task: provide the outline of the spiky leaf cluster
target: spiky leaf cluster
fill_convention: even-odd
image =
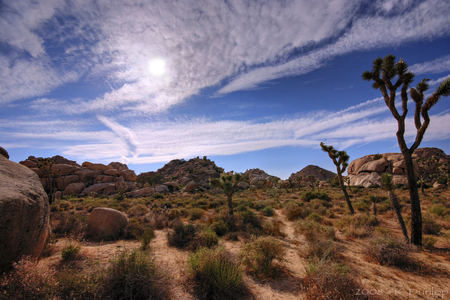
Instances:
[[[340,174],[344,173],[345,171],[348,166],[349,156],[346,151],[340,151],[336,150],[332,145],[328,146],[321,142],[320,145],[322,149],[322,151],[327,152],[329,156],[333,161],[334,164],[338,167]]]

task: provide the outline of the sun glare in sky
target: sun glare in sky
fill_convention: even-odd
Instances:
[[[166,72],[166,64],[164,60],[160,58],[153,58],[149,63],[149,68],[150,74],[154,76],[159,77],[163,76]]]

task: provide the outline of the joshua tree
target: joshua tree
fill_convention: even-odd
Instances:
[[[363,80],[374,81],[373,88],[380,90],[384,99],[385,103],[398,123],[397,138],[399,146],[405,161],[411,201],[411,242],[418,246],[422,246],[422,218],[420,202],[414,170],[412,155],[420,144],[427,128],[430,122],[428,112],[438,101],[441,97],[450,95],[450,78],[442,82],[436,91],[424,102],[424,93],[429,87],[427,82],[430,79],[424,79],[417,84],[416,88],[410,88],[410,94],[412,99],[415,103],[414,122],[417,131],[414,143],[408,148],[404,138],[405,130],[405,121],[408,111],[408,96],[407,91],[411,84],[415,75],[408,71],[408,65],[401,59],[395,64],[396,57],[392,55],[387,55],[384,59],[378,58],[373,61],[372,71],[365,71],[362,76]],[[400,114],[395,104],[396,92],[400,88],[401,103],[402,113]],[[395,79],[395,83],[391,82]]]
[[[233,216],[233,210],[232,197],[234,193],[238,188],[238,184],[242,178],[242,175],[238,173],[233,173],[235,174],[224,174],[219,178],[220,179],[216,178],[210,180],[210,184],[213,188],[217,188],[222,189],[227,196],[227,200],[229,209],[229,214]]]
[[[315,177],[316,176],[311,174],[307,176],[308,184],[311,188],[311,190],[314,190]]]
[[[405,224],[403,218],[401,214],[401,205],[399,204],[397,196],[394,191],[393,179],[392,175],[386,173],[381,176],[381,181],[383,189],[384,189],[388,192],[388,196],[390,200],[392,206],[397,215],[401,228],[407,242],[408,244],[409,242],[408,234],[407,232]]]
[[[322,141],[320,144],[322,151],[327,152],[329,156],[333,161],[334,164],[336,165],[338,178],[339,180],[340,186],[344,194],[347,204],[352,215],[356,212],[354,210],[353,208],[348,194],[346,190],[342,176],[342,175],[345,171],[348,165],[349,156],[348,155],[345,151],[339,151],[333,148],[333,146],[326,146]]]

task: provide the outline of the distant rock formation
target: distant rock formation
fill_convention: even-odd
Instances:
[[[9,159],[9,155],[8,153],[4,148],[0,147],[0,155],[4,156],[5,158]]]
[[[133,170],[129,170],[126,165],[118,162],[113,162],[108,165],[88,162],[84,162],[81,166],[74,161],[69,160],[59,155],[50,158],[38,158],[31,156],[26,160],[19,163],[26,166],[35,172],[39,177],[42,185],[49,195],[51,189],[55,188],[59,191],[58,195],[88,196],[93,194],[97,196],[104,195],[112,195],[123,189],[127,191],[134,189],[136,176]]]
[[[2,155],[0,155],[0,244],[0,272],[10,266],[12,262],[18,260],[24,255],[30,255],[36,258],[39,256],[46,245],[51,232],[50,223],[50,211],[47,196],[41,184],[37,175],[26,167],[11,161]]]
[[[162,175],[164,183],[151,187],[145,186],[137,190],[127,193],[127,196],[132,197],[152,196],[155,193],[161,193],[178,190],[181,187],[185,187],[180,191],[192,192],[197,189],[202,190],[210,189],[209,180],[212,178],[219,178],[224,169],[216,166],[216,164],[205,156],[203,158],[197,157],[187,161],[183,159],[176,159],[171,161],[155,172],[154,171],[139,174],[138,178],[147,176]]]
[[[406,164],[405,164],[402,153],[383,153],[385,154],[367,155],[352,161],[348,168],[348,177],[350,180],[350,185],[357,186],[361,185],[362,186],[368,187],[372,185],[377,185],[381,186],[381,175],[384,173],[388,173],[393,175],[393,183],[408,186],[406,171]],[[422,158],[437,157],[441,163],[450,162],[450,155],[446,155],[443,150],[436,148],[419,148],[413,153],[413,158],[424,157]]]
[[[295,182],[296,181],[298,177],[302,177],[304,179],[308,177],[308,175],[312,175],[315,176],[315,179],[321,181],[325,181],[329,179],[333,179],[337,174],[314,165],[309,165],[297,172],[292,174],[289,178],[290,180]]]
[[[246,179],[246,183],[251,187],[258,187],[262,186],[273,187],[280,179],[280,178],[268,174],[262,170],[261,170],[257,168],[254,169],[250,169],[243,173],[244,179]],[[242,188],[246,188],[246,184],[241,184],[240,187]]]

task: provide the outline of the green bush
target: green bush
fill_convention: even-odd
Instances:
[[[262,229],[262,225],[260,220],[256,214],[252,211],[250,210],[249,210],[241,212],[235,214],[242,217],[242,220],[245,225],[249,224],[250,225],[254,228],[258,229]]]
[[[164,199],[164,195],[157,193],[158,194],[154,194],[153,197],[155,199]]]
[[[289,221],[293,221],[297,219],[302,218],[302,219],[308,216],[311,211],[302,207],[301,207],[295,202],[287,202],[284,207],[284,213],[288,219]]]
[[[274,210],[270,207],[264,207],[266,208],[262,209],[262,213],[266,216],[270,217],[274,215]]]
[[[180,222],[173,225],[173,232],[168,232],[167,236],[168,238],[168,243],[170,246],[177,247],[177,248],[184,249],[188,248],[193,241],[195,237],[198,230],[194,225],[189,223],[189,224],[184,225],[184,224]]]
[[[440,204],[433,204],[429,209],[430,213],[434,214],[435,215],[440,217],[444,216],[447,212],[447,208],[444,205]]]
[[[130,217],[140,217],[144,215],[149,211],[147,207],[146,206],[142,204],[139,204],[134,206],[127,211],[127,215]]]
[[[219,236],[221,236],[225,235],[228,231],[228,225],[222,220],[221,219],[214,221],[210,226],[213,231]]]
[[[302,200],[306,201],[304,202],[309,202],[313,199],[318,199],[323,200],[328,202],[331,201],[331,200],[327,193],[323,192],[309,191],[305,191],[301,196]]]
[[[422,219],[423,233],[426,234],[439,234],[442,228],[442,227],[443,226],[436,222],[436,220],[429,215],[425,214],[423,214]]]
[[[284,257],[286,253],[286,250],[280,241],[272,237],[269,236],[265,237],[254,238],[253,241],[248,243],[243,246],[239,254],[239,256],[243,264],[254,272],[256,276],[270,276],[274,269],[272,264],[274,260],[278,260],[280,262],[284,261]]]
[[[143,251],[147,250],[148,246],[149,245],[151,241],[155,236],[154,230],[151,228],[147,228],[144,232],[140,237],[139,240],[141,241],[141,245],[140,249]]]
[[[362,200],[355,202],[352,203],[352,204],[354,208],[360,212],[365,212],[370,211],[371,207],[370,208],[370,203],[366,201]]]
[[[195,220],[199,219],[203,216],[204,212],[204,210],[199,208],[193,208],[188,211],[191,220]]]
[[[212,228],[206,226],[203,230],[198,232],[195,237],[191,245],[191,249],[198,249],[203,247],[212,248],[212,247],[217,245],[218,243],[218,239],[217,235]]]
[[[305,219],[307,219],[312,220],[320,223],[322,221],[323,217],[318,214],[319,213],[313,212]]]
[[[102,283],[101,294],[103,299],[166,299],[170,298],[170,286],[166,275],[159,271],[153,259],[143,252],[135,250],[131,252],[127,251],[120,252],[117,256],[113,258],[107,271],[107,275]]]
[[[243,294],[244,288],[243,274],[238,264],[233,260],[228,252],[224,248],[218,247],[219,248],[213,249],[202,248],[198,250],[193,254],[189,256],[188,262],[188,266],[195,283],[196,296],[200,299],[237,299]]]
[[[62,259],[65,261],[76,258],[81,249],[81,246],[77,243],[70,243],[70,244],[62,249],[61,254]]]
[[[433,249],[435,244],[438,240],[438,239],[432,236],[426,235],[424,235],[423,238],[422,244],[425,249]]]

